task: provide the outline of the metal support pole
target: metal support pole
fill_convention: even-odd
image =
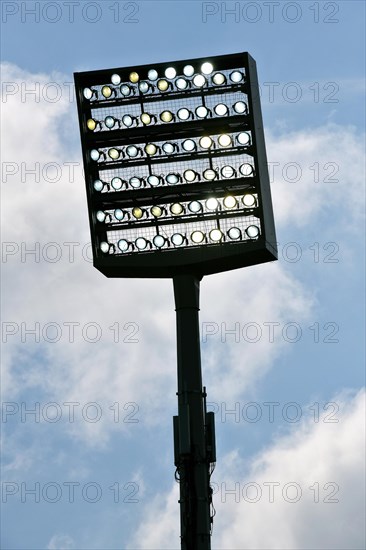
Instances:
[[[211,550],[211,522],[210,517],[211,491],[209,483],[210,456],[207,445],[207,417],[205,409],[205,393],[202,386],[199,326],[199,296],[200,280],[192,274],[178,275],[173,278],[176,313],[177,340],[178,388],[178,416],[174,419],[176,475],[180,483],[181,550]]]

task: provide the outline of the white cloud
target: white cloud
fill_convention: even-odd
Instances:
[[[216,493],[213,498],[217,514],[214,521],[213,547],[218,549],[285,550],[326,550],[363,549],[365,545],[364,467],[365,463],[364,449],[362,444],[365,424],[365,391],[354,394],[348,393],[336,396],[332,399],[340,405],[339,423],[327,423],[321,416],[319,423],[307,421],[295,426],[290,434],[276,438],[274,442],[249,461],[245,456],[245,449],[235,449],[220,458],[212,479]],[[144,520],[130,544],[129,548],[154,549],[179,548],[179,511],[177,490],[174,486],[168,494],[158,496],[149,506]],[[274,490],[270,499],[270,484]]]
[[[75,548],[76,548],[74,540],[69,536],[67,535],[61,534],[57,534],[52,537],[47,546],[47,550],[71,550]]]

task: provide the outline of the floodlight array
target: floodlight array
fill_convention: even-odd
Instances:
[[[138,256],[159,252],[168,254],[199,247],[207,249],[258,241],[263,233],[263,209],[256,151],[256,130],[247,61],[236,55],[202,60],[87,73],[77,82],[79,111],[95,258]]]

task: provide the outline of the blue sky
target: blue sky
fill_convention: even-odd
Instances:
[[[279,262],[204,278],[201,285],[201,333],[203,376],[211,409],[216,412],[218,463],[213,477],[216,514],[211,547],[218,550],[352,550],[365,548],[363,477],[364,397],[364,79],[364,2],[118,2],[108,0],[101,2],[2,2],[2,332],[2,548],[7,550],[72,549],[179,549],[178,485],[174,482],[172,417],[176,412],[176,363],[172,281],[108,280],[93,268],[87,256],[89,237],[76,108],[71,86],[72,72],[249,51],[257,61],[279,250]],[[268,489],[272,482],[275,491],[272,503]]]

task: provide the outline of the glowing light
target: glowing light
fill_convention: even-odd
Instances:
[[[206,62],[202,64],[201,68],[201,72],[206,75],[210,75],[213,71],[213,65],[211,64],[212,63]]]
[[[119,221],[123,220],[124,216],[125,216],[124,212],[120,209],[115,209],[114,212],[114,217]]]
[[[99,192],[102,191],[102,190],[104,186],[103,182],[99,179],[98,179],[94,181],[93,186],[95,190]]]
[[[152,207],[151,207],[150,211],[153,216],[157,218],[162,216],[163,212],[162,208],[159,206],[154,206]]]
[[[166,176],[166,180],[169,185],[174,185],[178,183],[179,183],[180,179],[179,175],[175,173],[170,173]]]
[[[165,74],[166,78],[170,79],[174,79],[175,78],[177,73],[176,72],[175,68],[171,67],[169,67],[165,70]]]
[[[147,240],[145,238],[141,237],[140,237],[136,239],[135,244],[137,249],[140,250],[145,250],[148,244]]]
[[[229,238],[233,240],[237,240],[240,239],[242,234],[241,233],[240,229],[236,227],[233,227],[228,230],[228,234]]]
[[[145,81],[141,81],[139,84],[139,89],[141,93],[147,93],[151,87],[149,83]]]
[[[97,125],[97,120],[96,122],[93,118],[87,120],[87,126],[89,130],[94,131]]]
[[[234,83],[238,83],[242,81],[243,81],[244,77],[243,73],[242,73],[239,71],[233,71],[230,75],[230,80]]]
[[[111,184],[114,189],[117,190],[121,189],[123,185],[123,183],[122,179],[118,177],[114,177],[111,181]]]
[[[159,235],[155,235],[153,239],[153,244],[158,248],[162,248],[166,242],[166,240],[163,236]]]
[[[247,227],[245,231],[248,237],[253,239],[259,236],[259,229],[258,227],[254,225],[251,225]]]
[[[202,87],[206,84],[206,80],[204,76],[200,74],[198,74],[194,76],[193,80],[193,84],[197,87]]]
[[[126,153],[130,158],[134,158],[138,155],[139,151],[139,149],[134,145],[129,145],[126,149]]]
[[[200,106],[196,108],[195,112],[197,117],[201,118],[205,118],[207,117],[209,113],[208,109],[204,106]]]
[[[110,129],[112,129],[115,125],[117,121],[114,117],[110,116],[107,116],[104,121],[106,127]]]
[[[215,179],[217,177],[217,173],[214,170],[210,169],[206,169],[203,173],[203,177],[207,180],[211,181]]]
[[[105,254],[109,252],[110,248],[110,247],[109,243],[108,243],[104,241],[100,243],[100,249],[104,254],[105,252]]]
[[[209,235],[210,239],[214,242],[220,242],[223,237],[223,236],[222,232],[218,229],[214,229],[210,231]]]
[[[84,88],[83,93],[84,97],[88,100],[89,100],[93,97],[94,93],[94,91],[89,88]]]
[[[129,79],[131,83],[137,83],[139,80],[139,76],[137,72],[131,72],[129,76]]]
[[[129,248],[130,247],[130,243],[126,240],[124,239],[120,239],[118,242],[118,247],[122,252],[126,252]]]
[[[140,117],[141,121],[144,125],[148,125],[152,122],[152,118],[150,114],[145,112],[143,113],[142,113]]]
[[[231,209],[237,206],[237,201],[234,196],[229,195],[224,198],[223,203],[225,207],[226,208]]]
[[[180,215],[184,212],[184,208],[182,204],[180,203],[173,203],[170,207],[170,212],[174,215]]]
[[[189,119],[191,115],[191,113],[188,109],[184,108],[182,108],[178,110],[177,115],[180,120],[184,120],[184,121]]]
[[[256,198],[251,194],[245,194],[242,199],[242,202],[245,207],[255,207],[256,205]]]
[[[131,178],[130,177],[129,183],[131,187],[137,189],[137,188],[141,188],[143,185],[143,181],[142,179],[135,176]]]
[[[160,179],[158,176],[154,175],[149,175],[147,179],[148,184],[152,186],[153,187],[155,187],[159,185],[161,180]]]
[[[221,147],[228,147],[232,145],[232,140],[229,134],[223,134],[219,136],[218,141],[218,142]]]
[[[247,112],[247,104],[241,101],[237,101],[233,106],[234,111],[239,114],[242,114]]]
[[[183,90],[187,88],[188,86],[188,81],[185,79],[181,77],[177,79],[175,83],[176,87],[180,90]]]
[[[159,79],[157,83],[157,86],[159,90],[163,92],[168,90],[169,86],[169,82],[167,80],[163,79]]]
[[[141,219],[143,217],[144,211],[139,207],[134,207],[132,210],[132,215],[137,219]]]
[[[182,146],[185,151],[190,152],[195,150],[196,148],[196,144],[192,139],[188,139],[184,141],[183,140]]]
[[[172,121],[174,118],[174,117],[173,113],[167,110],[164,110],[160,115],[160,119],[164,122],[168,123]]]
[[[107,99],[111,97],[112,93],[112,88],[109,86],[103,86],[101,90],[102,95]]]
[[[98,211],[96,214],[96,217],[99,222],[104,222],[106,218],[106,214],[102,211]]]
[[[118,159],[120,155],[120,151],[118,149],[114,148],[110,148],[108,151],[108,155],[112,160],[116,160]]]
[[[208,136],[203,136],[199,141],[200,146],[204,149],[208,149],[212,146],[213,142],[213,140]]]
[[[202,212],[202,204],[198,201],[193,201],[189,203],[188,208],[192,213],[197,213]]]
[[[219,116],[224,116],[228,114],[228,108],[225,104],[221,103],[221,104],[216,105],[214,109],[215,114]]]
[[[189,77],[193,76],[194,72],[194,67],[191,65],[186,65],[183,70],[184,75],[188,77]]]
[[[127,84],[123,84],[120,88],[120,91],[122,95],[126,97],[130,96],[133,92],[133,88]]]
[[[239,167],[241,168],[239,169],[241,174],[246,177],[251,176],[253,173],[253,169],[252,165],[248,164],[249,163],[245,163]]]
[[[154,69],[150,69],[148,72],[148,79],[152,81],[156,81],[158,78],[158,74],[156,70]]]
[[[94,149],[90,151],[90,156],[93,161],[98,161],[100,157],[100,152],[98,150]]]
[[[150,143],[146,145],[144,149],[147,155],[148,154],[150,156],[154,156],[157,152],[157,147],[155,144],[151,143]]]
[[[122,123],[127,127],[131,127],[133,125],[135,118],[127,114],[122,117]]]
[[[164,152],[164,153],[168,154],[172,154],[177,148],[178,147],[174,144],[169,142],[167,142],[163,144],[162,148]]]
[[[216,198],[210,198],[206,200],[206,208],[209,210],[217,210],[219,205],[219,204]]]
[[[176,233],[171,236],[171,241],[174,246],[181,246],[184,242],[185,239],[183,235],[179,233]]]
[[[197,177],[197,173],[194,171],[190,169],[184,171],[183,175],[186,181],[189,182],[193,182]]]
[[[227,165],[221,168],[221,175],[225,178],[230,178],[234,176],[235,175],[235,171],[234,168],[229,165]]]
[[[240,145],[248,145],[250,142],[250,138],[249,134],[245,132],[238,133],[237,140]]]
[[[121,79],[120,75],[119,75],[115,73],[111,77],[111,83],[116,86],[117,86],[121,83]]]
[[[217,74],[213,75],[212,80],[215,85],[221,85],[226,83],[226,77],[221,73],[215,73]]]
[[[191,235],[191,240],[196,244],[198,244],[202,243],[205,237],[204,233],[201,231],[194,231]]]

